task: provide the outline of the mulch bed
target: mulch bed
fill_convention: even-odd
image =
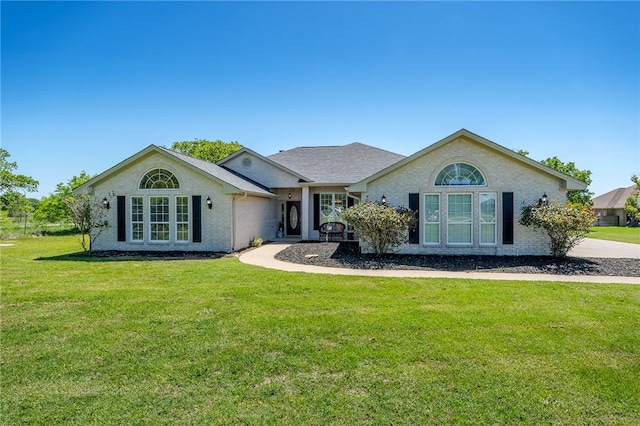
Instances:
[[[212,259],[222,258],[228,255],[227,253],[206,251],[123,251],[112,250],[108,251],[94,251],[90,254],[82,252],[74,255],[80,257],[110,258],[123,260],[124,259],[199,259],[203,258]]]
[[[420,270],[492,272],[570,275],[590,275],[640,277],[640,260],[634,259],[569,257],[558,259],[546,256],[495,256],[411,255],[391,254],[380,256],[360,253],[357,242],[316,242],[308,241],[292,245],[275,256],[279,260],[294,263],[337,268],[403,270]]]

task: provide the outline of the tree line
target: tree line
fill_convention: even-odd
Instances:
[[[82,231],[85,227],[98,224],[87,222],[87,217],[81,217],[80,211],[86,216],[90,209],[85,205],[89,202],[73,192],[74,189],[95,177],[82,169],[78,175],[74,175],[65,182],[58,183],[52,193],[40,199],[31,198],[26,195],[37,191],[39,183],[36,179],[16,172],[18,167],[17,163],[9,160],[11,154],[5,149],[0,148],[0,224],[4,227],[10,223],[25,223],[25,234],[28,219],[41,229],[50,224],[67,225]],[[189,141],[176,141],[169,148],[180,153],[214,163],[241,149],[243,146],[237,142],[212,141],[197,138]],[[541,161],[544,165],[573,177],[587,184],[591,184],[591,171],[579,169],[573,162],[564,162],[554,156]],[[631,179],[637,188],[627,201],[625,209],[632,225],[637,225],[640,221],[640,212],[638,204],[640,193],[640,178],[634,174]],[[592,206],[592,193],[587,190],[567,191],[567,205],[581,208]],[[515,150],[519,154],[527,156],[529,152],[522,150]],[[85,203],[84,207],[77,203]]]

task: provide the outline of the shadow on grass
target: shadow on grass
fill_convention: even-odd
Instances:
[[[190,259],[218,259],[227,256],[227,253],[217,252],[203,252],[171,251],[164,252],[154,251],[102,251],[90,253],[81,251],[72,253],[54,256],[34,258],[37,261],[66,261],[89,262],[137,261],[148,261],[152,260],[171,261]]]

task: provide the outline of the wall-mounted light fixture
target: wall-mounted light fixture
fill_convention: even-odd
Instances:
[[[207,197],[206,202],[207,207],[210,209],[212,209],[212,201],[210,197]]]
[[[547,193],[546,195],[546,191],[538,201],[538,203],[537,203],[539,207],[543,206],[547,206],[549,203]]]
[[[383,195],[381,199],[381,203],[382,205],[386,205],[387,200],[386,199],[385,195]]]
[[[288,194],[288,199],[291,199],[292,198],[292,194],[290,191]]]
[[[102,207],[107,210],[110,209],[110,204],[107,198],[105,196],[102,201]]]

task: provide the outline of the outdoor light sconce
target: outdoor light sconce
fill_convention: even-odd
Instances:
[[[207,204],[208,209],[212,209],[212,201],[209,196],[208,198],[207,196],[206,202],[206,206]]]
[[[546,193],[547,192],[545,192],[542,197],[538,200],[538,206],[547,206],[548,204],[548,197]]]
[[[381,203],[382,205],[386,205],[387,200],[386,199],[385,195],[383,195],[381,199]]]
[[[110,209],[110,204],[107,198],[105,196],[102,201],[102,207],[107,210]]]
[[[290,191],[288,194],[288,199],[291,199],[292,198],[292,194]]]

